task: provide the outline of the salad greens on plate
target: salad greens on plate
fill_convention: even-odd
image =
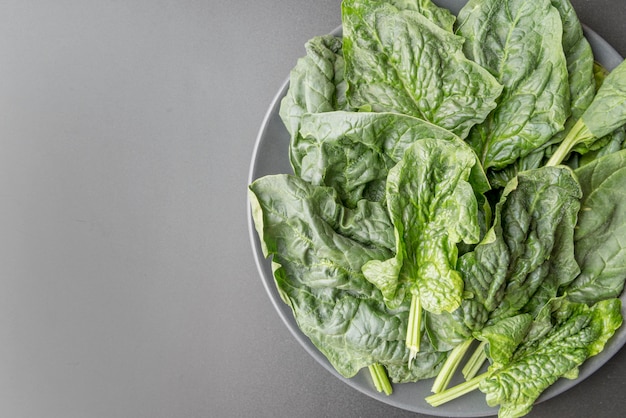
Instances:
[[[499,406],[499,417],[525,416],[542,392],[561,378],[574,379],[585,360],[600,353],[622,323],[621,300],[626,274],[626,62],[609,72],[597,62],[569,0],[469,0],[456,16],[428,0],[342,0],[343,36],[319,35],[306,43],[306,52],[290,73],[289,88],[281,102],[280,116],[290,137],[288,154],[293,173],[269,175],[254,180],[249,186],[250,209],[264,256],[271,258],[274,280],[281,299],[290,307],[299,328],[342,376],[349,378],[367,367],[376,389],[392,396],[393,385],[433,378],[432,393],[425,400],[435,407],[474,390],[482,391],[489,406]],[[451,385],[453,375],[463,374],[464,383]]]

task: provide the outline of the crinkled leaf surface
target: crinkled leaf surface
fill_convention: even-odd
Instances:
[[[401,304],[410,293],[417,296],[425,310],[436,313],[454,310],[460,305],[463,291],[463,280],[455,268],[457,256],[456,244],[461,241],[476,242],[479,238],[479,229],[477,217],[477,202],[468,179],[472,168],[476,162],[476,157],[469,147],[461,141],[442,141],[423,138],[407,148],[402,159],[389,173],[386,190],[387,202],[396,237],[396,256],[385,261],[373,260],[363,266],[364,275],[381,290],[386,301],[391,307]]]
[[[359,268],[366,260],[387,257],[391,253],[386,247],[393,236],[386,235],[392,231],[386,211],[373,202],[363,202],[353,211],[341,206],[333,188],[312,186],[296,177],[287,175],[265,176],[250,186],[254,218],[265,254],[273,257],[274,277],[282,298],[292,309],[299,327],[342,375],[350,378],[360,369],[374,363],[385,365],[393,382],[411,381],[434,376],[446,354],[434,352],[426,339],[418,357],[419,367],[408,369],[408,352],[404,343],[408,309],[405,304],[392,311],[385,306],[379,291],[363,278]]]
[[[304,115],[301,120],[301,126],[298,133],[292,140],[290,148],[291,161],[296,175],[314,184],[331,186],[337,189],[343,202],[349,206],[354,206],[358,200],[365,198],[376,201],[384,200],[385,181],[389,170],[401,159],[405,149],[420,138],[432,138],[442,140],[453,140],[458,138],[454,134],[435,125],[411,116],[391,113],[357,112],[333,112]]]
[[[626,188],[626,151],[623,150],[598,159],[576,170],[583,192],[582,206],[579,216],[575,239],[576,258],[581,268],[581,273],[566,291],[572,300],[590,303],[603,298],[616,297],[622,292],[626,275]]]
[[[492,325],[503,319],[525,312],[534,316],[542,303],[555,296],[561,286],[571,282],[579,272],[574,256],[573,241],[574,228],[581,190],[570,168],[562,167],[546,167],[521,173],[504,189],[499,202],[496,206],[493,226],[474,250],[461,256],[456,267],[462,274],[466,296],[458,310],[451,314],[443,314],[444,318],[428,318],[430,339],[439,347],[445,347],[444,342],[452,345],[467,337],[487,324]],[[454,327],[444,324],[456,323]]]
[[[580,187],[570,168],[562,166],[557,167],[546,167],[521,173],[517,177],[516,193],[510,193],[505,204],[508,208],[502,210],[502,234],[510,255],[504,295],[498,306],[491,315],[492,319],[508,317],[515,314],[526,306],[541,286],[552,281],[559,283],[570,283],[578,272],[572,246],[567,244],[572,238],[576,215],[580,207],[579,200],[581,196]]]
[[[479,340],[489,342],[486,348],[489,359],[495,367],[500,367],[505,364],[509,363],[514,353],[527,334],[533,321],[533,317],[529,314],[519,314],[502,320],[492,325],[485,327],[473,335]]]
[[[626,126],[622,126],[606,136],[606,143],[600,143],[603,141],[597,141],[592,148],[596,148],[595,144],[600,146],[596,149],[591,150],[586,147],[582,150],[575,148],[574,150],[585,154],[583,155],[575,155],[569,159],[568,164],[572,164],[573,167],[578,168],[606,155],[611,154],[624,149],[626,142]],[[575,164],[571,161],[575,158]]]
[[[330,35],[313,37],[305,44],[306,56],[300,58],[290,73],[289,88],[281,103],[279,114],[287,129],[292,136],[297,133],[301,117],[307,113],[314,113],[327,112],[335,110],[349,110],[345,95],[346,85],[344,78],[344,63],[341,39]]]
[[[562,376],[570,376],[589,357],[597,354],[601,351],[608,340],[622,323],[621,311],[621,303],[619,299],[610,299],[598,303],[592,307],[585,304],[563,303],[559,309],[552,313],[553,326],[543,338],[522,344],[514,354],[511,362],[504,365],[495,365],[490,367],[489,374],[480,384],[480,390],[486,394],[487,403],[491,406],[500,405],[499,416],[510,418],[525,416],[531,409],[533,404],[542,392]]]
[[[344,36],[345,77],[348,84],[347,94],[349,103],[355,107],[413,115],[450,130],[461,137],[465,137],[472,126],[483,121],[496,104],[495,99],[500,95],[502,88],[492,75],[463,55],[462,49],[463,39],[438,26],[419,12],[408,9],[400,10],[391,4],[367,0],[347,0],[342,3],[342,17]]]
[[[573,121],[577,120],[587,108],[593,99],[596,91],[595,85],[594,58],[591,47],[584,35],[582,26],[574,9],[569,0],[551,0],[552,6],[556,8],[560,15],[563,28],[563,37],[562,42],[567,64],[570,94],[570,104],[571,114],[570,119]],[[565,136],[562,132],[561,136]]]
[[[386,1],[382,0],[378,3],[382,3],[386,2],[391,4],[400,10],[412,10],[418,12],[443,29],[452,32],[454,23],[456,19],[455,17],[448,9],[440,7],[435,4],[430,0],[394,0]],[[371,0],[371,4],[375,2],[375,0]]]
[[[281,174],[262,177],[249,186],[255,224],[266,256],[273,255],[273,260],[294,275],[302,277],[310,287],[330,287],[345,290],[370,298],[377,296],[377,290],[361,276],[361,267],[367,260],[388,258],[392,251],[388,246],[393,245],[392,225],[386,212],[382,207],[375,209],[371,206],[360,206],[361,213],[356,213],[342,206],[333,188],[313,186],[292,175]]]
[[[489,172],[492,187],[502,187],[519,172],[537,168],[545,163],[545,156],[549,157],[555,148],[563,139],[592,101],[596,91],[595,72],[596,67],[591,47],[584,35],[582,27],[577,15],[569,0],[551,0],[552,6],[556,8],[560,15],[563,28],[562,43],[567,65],[569,90],[570,94],[570,115],[565,122],[564,129],[558,132],[545,144],[500,170]]]
[[[557,132],[561,130],[570,112],[569,86],[567,65],[562,44],[562,25],[559,13],[548,0],[470,0],[459,13],[457,33],[467,39],[464,45],[465,54],[488,70],[504,87],[498,106],[482,124],[473,129],[468,140],[479,156],[485,168],[502,168],[545,144]]]
[[[360,369],[374,363],[379,363],[390,368],[392,379],[415,380],[433,375],[446,355],[434,352],[426,339],[419,358],[424,366],[410,371],[406,369],[409,355],[404,343],[409,304],[400,305],[393,311],[386,307],[378,290],[362,276],[361,267],[367,260],[388,258],[392,253],[388,246],[392,229],[386,211],[373,208],[373,202],[358,206],[356,212],[342,207],[333,188],[313,186],[294,176],[286,175],[273,175],[258,179],[250,185],[250,196],[255,224],[265,256],[272,256],[274,275],[280,295],[292,309],[299,327],[343,376],[351,377]]]

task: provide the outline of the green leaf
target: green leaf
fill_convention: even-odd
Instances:
[[[494,367],[501,367],[509,362],[518,346],[524,339],[529,330],[533,320],[532,316],[528,314],[519,314],[499,321],[492,325],[485,327],[474,334],[475,338],[481,341],[485,341],[488,343],[486,347],[488,357],[490,358]]]
[[[462,297],[463,284],[461,276],[454,268],[457,256],[456,242],[464,241],[469,243],[479,240],[479,230],[477,222],[477,205],[473,190],[467,180],[476,161],[475,154],[461,141],[441,141],[423,138],[407,149],[402,159],[389,173],[386,192],[388,206],[396,236],[396,256],[387,260],[369,262],[362,268],[366,278],[380,288],[387,304],[392,307],[402,303],[410,293],[417,295],[424,309],[436,313],[455,310],[459,305]]]
[[[621,326],[623,322],[623,318],[621,314],[621,309],[622,303],[620,299],[615,298],[598,302],[593,306],[592,313],[592,324],[599,336],[594,341],[588,348],[588,356],[591,357],[597,355],[602,352],[605,346],[614,334]]]
[[[595,138],[600,138],[612,132],[626,123],[626,64],[623,62],[611,71],[602,84],[595,97],[581,118],[587,128]]]
[[[545,167],[519,174],[516,189],[517,193],[511,193],[507,199],[502,218],[503,235],[510,255],[509,270],[507,274],[505,295],[499,305],[492,314],[492,318],[501,318],[513,315],[526,306],[541,286],[552,281],[559,283],[567,283],[573,280],[578,271],[573,255],[573,247],[567,244],[573,234],[574,220],[578,211],[581,194],[580,186],[569,167]]]
[[[590,150],[587,148],[583,151],[583,155],[578,156],[577,163],[579,168],[601,157],[624,149],[624,145],[626,144],[626,127],[622,126],[606,136],[606,143],[600,143],[604,141],[598,141],[594,143],[592,148],[596,148],[596,149]],[[595,145],[599,145],[597,149]],[[579,151],[575,147],[575,151]]]
[[[626,151],[623,150],[598,159],[576,170],[583,192],[583,196],[575,238],[576,257],[582,272],[567,289],[568,296],[575,301],[591,303],[604,298],[616,297],[622,292],[626,275],[626,191],[624,187],[626,180]]]
[[[521,173],[503,190],[500,200],[496,206],[493,226],[474,250],[459,257],[457,267],[464,280],[465,297],[459,309],[451,314],[438,318],[431,315],[427,316],[428,333],[435,346],[442,348],[456,344],[484,326],[523,312],[535,315],[541,304],[556,295],[560,287],[572,281],[578,273],[572,243],[581,190],[573,173],[567,166],[541,168]]]
[[[574,9],[569,0],[551,0],[551,4],[556,8],[560,15],[563,28],[563,35],[562,44],[566,59],[569,79],[571,119],[577,120],[587,108],[593,99],[596,91],[595,84],[595,63],[593,53],[590,45],[584,35],[582,26]]]
[[[382,209],[356,215],[341,205],[333,188],[313,186],[292,175],[272,175],[258,179],[250,185],[250,197],[256,227],[266,256],[273,255],[273,260],[291,273],[300,276],[311,287],[331,287],[351,291],[371,298],[378,293],[376,289],[363,279],[361,268],[364,263],[373,259],[387,259],[392,252],[387,246],[393,241],[390,237],[392,229],[388,216]],[[366,213],[370,215],[377,214],[378,219],[370,218],[367,223],[354,223],[353,219],[363,219]],[[368,210],[367,206],[361,206],[361,210]]]
[[[307,114],[302,117],[299,132],[292,140],[290,148],[290,159],[296,175],[313,184],[330,186],[336,189],[345,205],[352,207],[360,200],[364,198],[375,201],[383,201],[385,184],[388,172],[402,157],[406,148],[421,138],[431,138],[443,140],[453,140],[458,138],[447,130],[411,116],[389,113],[355,112],[337,112]]]
[[[346,215],[346,210],[341,205],[333,188],[313,186],[294,176],[286,175],[274,175],[261,178],[250,184],[250,199],[254,221],[265,256],[271,256],[275,281],[281,297],[292,309],[298,326],[341,374],[347,377],[353,376],[359,369],[378,363],[386,367],[392,379],[418,379],[432,376],[445,355],[434,352],[428,341],[424,341],[419,358],[425,366],[410,372],[405,370],[409,355],[405,342],[409,306],[407,302],[393,311],[386,307],[378,290],[363,277],[361,268],[365,262],[374,259],[384,260],[393,254],[384,244],[388,239],[376,237],[380,234],[388,234],[393,230],[384,211]],[[372,213],[385,216],[378,220],[371,219]],[[364,210],[364,206],[359,205],[356,210]]]
[[[430,0],[392,0],[388,1],[382,0],[378,3],[387,3],[391,4],[400,10],[412,10],[418,12],[431,21],[443,29],[452,32],[454,23],[456,19],[454,15],[447,9],[437,6]],[[370,3],[374,4],[376,0],[371,0]]]
[[[626,60],[613,69],[604,79],[593,100],[545,165],[557,165],[567,157],[572,149],[582,153],[601,148],[612,139],[607,136],[626,123]]]
[[[452,312],[443,312],[439,314],[425,313],[425,329],[428,336],[434,347],[439,351],[448,351],[452,349],[467,340],[472,338],[472,332],[481,329],[488,320],[490,312],[486,309],[484,305],[472,298],[471,293],[466,290],[464,296],[470,295],[470,298],[464,298],[459,308]],[[467,288],[467,280],[463,283]]]
[[[487,115],[496,105],[495,99],[499,96],[502,88],[488,72],[464,56],[462,50],[463,39],[440,27],[420,13],[409,9],[400,10],[391,4],[376,1],[360,0],[347,0],[342,3],[342,18],[344,34],[345,77],[348,83],[347,99],[353,107],[370,109],[377,112],[393,112],[416,116],[449,130],[464,138],[472,126],[483,121]]]
[[[543,391],[561,377],[575,375],[575,371],[588,357],[598,354],[622,322],[619,298],[600,302],[590,308],[587,304],[564,303],[552,315],[554,325],[543,338],[527,343],[522,344],[508,364],[491,367],[486,378],[480,382],[479,387],[486,395],[487,403],[491,406],[500,405],[499,417],[520,417],[529,413],[535,401]]]
[[[498,106],[483,123],[473,130],[468,140],[479,156],[485,168],[501,168],[543,146],[557,132],[561,130],[569,114],[570,103],[567,66],[562,44],[562,25],[559,13],[548,0],[527,1],[523,0],[470,0],[459,13],[457,33],[467,39],[464,45],[465,54],[488,70],[504,87]]]
[[[518,173],[524,171],[540,167],[544,164],[546,157],[551,156],[557,146],[565,137],[592,101],[596,91],[595,75],[596,65],[591,47],[584,35],[582,26],[574,9],[568,0],[551,0],[551,4],[559,12],[563,27],[562,45],[566,60],[567,66],[570,103],[569,102],[570,115],[565,122],[564,129],[558,132],[547,142],[539,148],[534,150],[502,169],[490,172],[490,181],[494,187],[502,187]]]
[[[386,365],[389,378],[394,382],[398,383],[413,382],[424,379],[431,378],[437,375],[443,364],[448,353],[437,351],[432,351],[435,349],[429,343],[427,339],[422,339],[421,348],[420,352],[414,354],[414,360],[409,367],[407,359],[401,362],[391,362]]]
[[[346,84],[344,77],[344,63],[341,39],[330,35],[313,37],[305,45],[306,55],[298,60],[296,66],[290,71],[289,88],[281,103],[279,114],[287,129],[292,136],[297,133],[301,117],[307,113],[314,113],[327,112],[335,110],[350,110],[345,96]]]

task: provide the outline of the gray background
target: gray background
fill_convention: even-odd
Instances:
[[[306,353],[280,320],[264,290],[254,262],[248,236],[246,212],[246,183],[254,142],[267,107],[311,36],[330,32],[340,24],[340,0],[172,1],[0,1],[0,319],[0,417],[419,417],[368,398],[332,376]],[[626,406],[626,351],[622,350],[593,376],[559,397],[534,407],[532,417],[617,417]],[[572,0],[581,20],[610,42],[622,55],[626,55],[626,4],[619,0]]]

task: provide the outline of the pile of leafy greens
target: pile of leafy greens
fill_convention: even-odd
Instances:
[[[596,62],[570,0],[469,0],[457,16],[427,0],[343,0],[342,7],[343,37],[319,36],[306,43],[306,54],[291,71],[289,88],[281,103],[280,115],[290,136],[289,158],[294,173],[261,177],[248,186],[252,213],[264,254],[271,258],[276,285],[282,300],[290,306],[298,325],[341,375],[351,377],[367,366],[377,389],[391,395],[392,384],[435,377],[429,403],[436,406],[479,388],[490,406],[500,405],[500,417],[525,416],[539,395],[559,378],[576,378],[579,365],[600,352],[622,322],[620,298],[626,275],[626,62],[609,72]],[[476,347],[462,371],[466,382],[450,388],[449,382],[471,347]]]

